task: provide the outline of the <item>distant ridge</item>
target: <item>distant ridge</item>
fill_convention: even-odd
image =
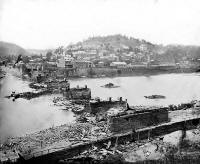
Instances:
[[[75,44],[69,45],[72,46],[80,46],[84,49],[85,48],[91,49],[95,48],[100,49],[105,49],[113,51],[115,53],[117,49],[122,49],[125,47],[129,49],[129,50],[133,50],[137,47],[140,47],[141,45],[145,47],[148,53],[146,54],[147,56],[151,54],[151,59],[164,62],[174,63],[179,62],[185,60],[191,60],[200,59],[200,46],[186,45],[180,45],[176,44],[168,45],[165,46],[161,44],[154,44],[145,40],[141,39],[138,39],[119,34],[115,34],[117,35],[99,36],[90,37],[87,39],[82,41]]]
[[[68,45],[67,47],[80,47],[80,50],[89,49],[95,49],[100,50],[99,52],[102,50],[106,50],[110,53],[116,53],[120,54],[122,50],[127,49],[127,52],[136,51],[137,48],[143,46],[146,52],[146,54],[144,51],[138,56],[143,55],[148,56],[150,55],[152,60],[164,62],[174,63],[189,60],[193,60],[200,59],[200,46],[186,45],[179,45],[173,44],[164,46],[160,44],[154,44],[143,39],[138,39],[133,37],[129,37],[124,35],[118,34],[114,34],[116,35],[99,36],[89,37],[89,38],[82,41],[78,42],[77,43]],[[16,44],[0,41],[0,56],[15,55],[20,55],[18,54],[27,55],[41,55],[39,54],[45,55],[49,51],[55,51],[55,49],[26,49],[26,50]],[[62,46],[64,45],[59,45]]]
[[[108,46],[112,46],[114,48],[119,48],[125,46],[133,48],[142,44],[144,44],[150,47],[153,47],[157,45],[151,43],[144,40],[138,39],[132,37],[128,37],[124,35],[118,34],[115,35],[101,36],[90,37],[82,42],[78,42],[77,44],[81,44],[84,47],[97,47]]]
[[[38,55],[43,54],[41,55],[46,55],[47,52],[55,50],[53,49],[26,49],[27,52],[31,55]]]
[[[0,56],[8,56],[12,55],[16,56],[20,54],[23,55],[29,55],[29,54],[26,50],[19,46],[13,43],[3,42],[5,41],[0,41]]]

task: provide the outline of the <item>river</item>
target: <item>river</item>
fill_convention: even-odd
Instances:
[[[165,74],[150,76],[137,76],[125,77],[103,78],[83,78],[70,80],[71,87],[79,86],[83,86],[87,85],[91,89],[92,93],[92,97],[99,97],[103,99],[108,99],[106,98],[111,97],[116,100],[118,97],[122,97],[128,100],[129,105],[161,105],[178,104],[184,102],[188,102],[195,99],[200,99],[200,74],[192,73],[190,74]],[[30,100],[18,99],[14,102],[10,99],[3,98],[8,95],[13,91],[19,92],[28,91],[32,91],[28,86],[29,83],[15,76],[9,72],[4,79],[0,81],[1,85],[0,92],[0,138],[2,139],[11,136],[17,136],[55,126],[71,122],[75,120],[74,114],[70,111],[59,110],[61,109],[53,105],[52,101],[53,97],[62,95],[56,95],[44,96]],[[153,94],[160,94],[166,96],[166,99],[153,100],[144,98],[144,96]],[[110,82],[120,86],[119,88],[108,89],[100,87],[100,86]]]
[[[31,91],[28,85],[29,83],[15,76],[9,72],[4,79],[0,81],[1,85],[0,92],[0,139],[5,139],[5,137],[22,135],[40,130],[54,126],[56,126],[70,122],[75,120],[74,114],[70,111],[60,110],[60,107],[54,106],[52,102],[53,97],[60,96],[62,95],[56,95],[42,96],[31,100],[19,99],[13,102],[12,99],[3,98],[7,95],[10,95],[12,91],[20,92]]]
[[[71,80],[71,86],[79,85],[79,86],[87,84],[89,88],[91,88],[93,97],[99,97],[103,99],[107,99],[109,97],[113,97],[113,99],[117,99],[118,97],[122,97],[127,99],[130,105],[162,105],[177,104],[192,101],[190,100],[200,99],[200,74],[193,73],[189,74],[165,74],[150,76],[135,76],[125,77],[105,78],[87,79]],[[154,94],[158,94],[166,96],[166,99],[147,99],[143,96],[148,96]],[[111,89],[99,87],[105,84],[109,83],[109,82],[113,83],[118,86],[121,86],[118,88],[114,88]]]

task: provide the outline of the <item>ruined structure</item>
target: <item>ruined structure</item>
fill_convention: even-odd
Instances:
[[[129,131],[144,128],[149,126],[153,126],[166,122],[168,122],[168,112],[167,108],[160,108],[158,109],[147,110],[141,111],[137,111],[132,114],[126,114],[114,116],[111,116],[109,120],[110,126],[110,130],[113,132],[120,132]]]
[[[105,112],[109,110],[111,108],[122,108],[126,109],[127,107],[127,100],[124,101],[121,96],[119,99],[120,100],[112,100],[111,96],[109,99],[110,100],[105,100],[101,101],[100,99],[95,100],[91,100],[89,104],[89,109],[91,113],[95,114],[99,112]]]
[[[86,87],[88,86],[86,84],[85,87],[80,88],[78,85],[76,88],[67,88],[63,93],[64,96],[69,99],[85,99],[89,100],[91,97],[91,92],[90,88]]]
[[[45,82],[47,85],[47,89],[49,90],[53,90],[51,91],[61,93],[69,89],[70,87],[70,83],[65,79],[63,80],[53,80]]]

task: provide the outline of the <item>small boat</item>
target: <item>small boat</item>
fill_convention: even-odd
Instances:
[[[117,86],[112,83],[107,83],[109,84],[106,84],[103,86],[100,87],[109,88],[116,88],[120,86]]]
[[[152,99],[165,99],[166,97],[162,95],[152,95],[150,96],[144,96],[145,98]]]

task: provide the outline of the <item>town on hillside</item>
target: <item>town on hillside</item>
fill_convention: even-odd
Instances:
[[[93,37],[81,42],[76,43],[78,44],[72,44],[65,46],[59,46],[58,48],[50,50],[25,50],[21,48],[20,51],[16,48],[11,48],[13,51],[5,47],[5,43],[0,47],[0,51],[3,55],[1,57],[1,64],[7,64],[15,67],[19,69],[23,75],[27,76],[33,80],[39,79],[40,80],[51,77],[52,78],[93,77],[118,76],[136,74],[146,74],[169,72],[194,72],[199,71],[200,60],[199,51],[200,53],[200,48],[196,46],[185,46],[173,45],[165,46],[153,44],[147,41],[121,35],[110,35],[112,36],[98,37]],[[7,52],[6,56],[3,52]]]

